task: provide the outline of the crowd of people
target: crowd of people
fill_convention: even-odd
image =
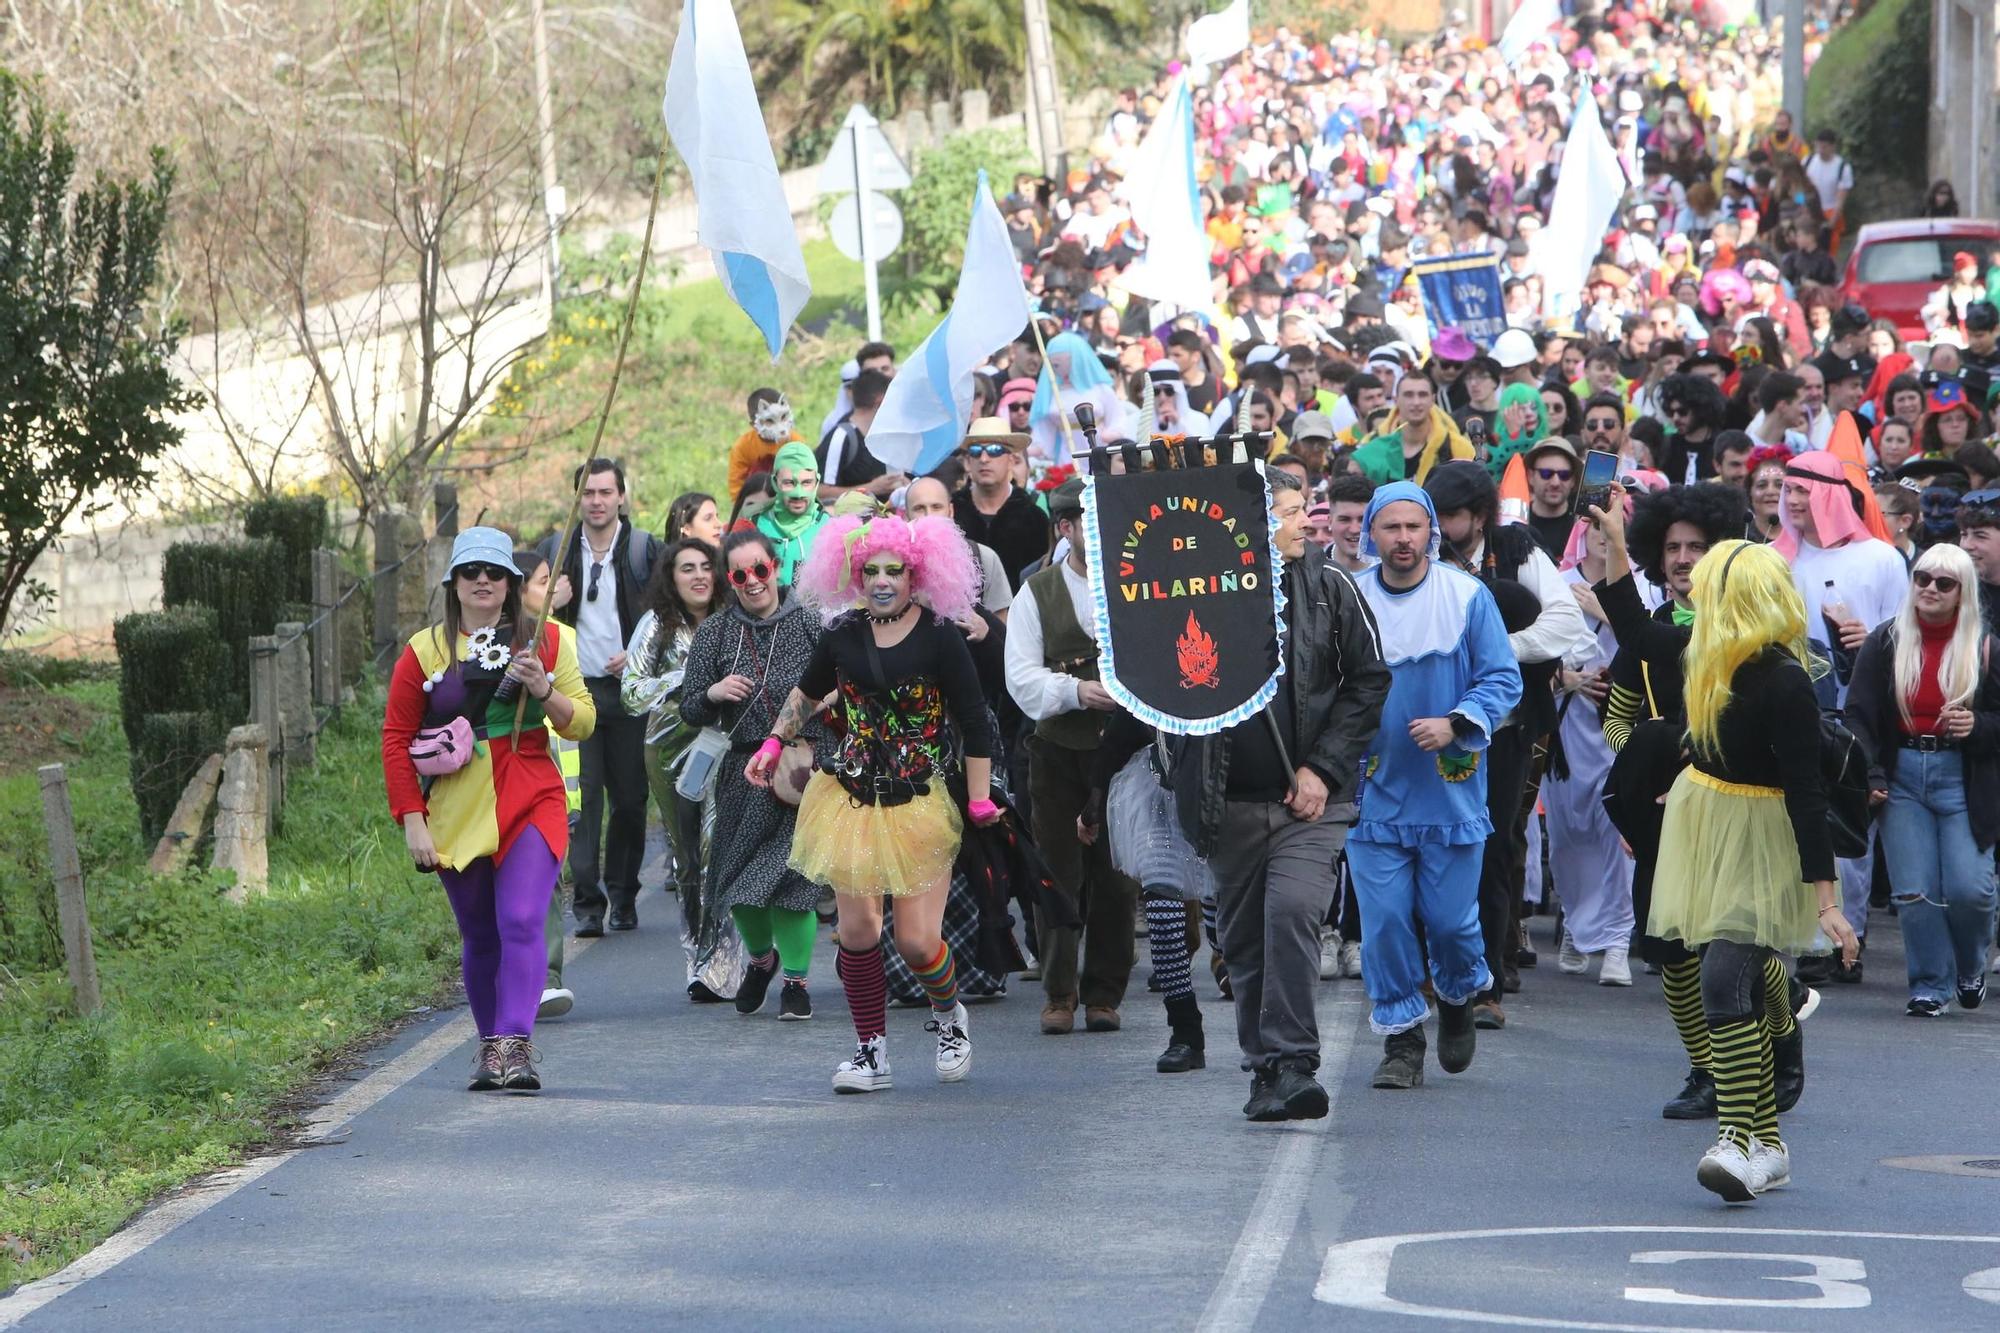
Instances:
[[[1040,1032],[1118,1032],[1142,936],[1170,1027],[1161,1073],[1203,1069],[1206,1039],[1191,976],[1202,942],[1234,1017],[1255,1121],[1326,1115],[1314,1002],[1318,982],[1359,977],[1383,1048],[1373,1087],[1420,1086],[1434,1020],[1441,1069],[1463,1071],[1539,959],[1526,927],[1537,913],[1557,917],[1555,970],[1619,988],[1657,972],[1687,1072],[1664,1117],[1720,1121],[1698,1179],[1738,1203],[1791,1178],[1778,1118],[1804,1091],[1802,1024],[1828,987],[1861,983],[1870,921],[1899,921],[1910,1017],[1979,1008],[1995,929],[1994,843],[2000,836],[2000,462],[1991,445],[2000,313],[1970,270],[1905,329],[1834,294],[1852,175],[1829,128],[1807,139],[1772,103],[1777,44],[1691,7],[1618,3],[1567,21],[1514,64],[1454,32],[1402,47],[1349,34],[1316,45],[1277,29],[1218,72],[1193,98],[1215,306],[1183,311],[1132,295],[1120,278],[1145,245],[1120,198],[1123,170],[1172,84],[1123,92],[1087,162],[1060,182],[1023,176],[1003,206],[1035,305],[1020,338],[983,368],[960,450],[925,477],[878,460],[867,437],[898,367],[888,344],[861,346],[810,437],[777,387],[751,395],[722,496],[682,495],[657,536],[633,525],[616,461],[585,464],[574,541],[527,550],[485,527],[459,535],[437,625],[415,636],[393,673],[382,749],[391,802],[418,866],[440,872],[465,938],[465,983],[482,1040],[473,1088],[536,1088],[534,1018],[562,1012],[560,873],[580,937],[634,929],[649,798],[668,836],[689,999],[755,1014],[809,1020],[814,943],[828,921],[857,1044],[832,1077],[845,1094],[890,1088],[887,1005],[926,1008],[939,1080],[963,1080],[973,1061],[966,997],[1005,995],[1010,975],[1041,982]],[[1180,736],[1139,723],[1105,687],[1084,513],[1086,424],[1106,443],[1252,438],[1282,566],[1286,669],[1266,711],[1215,736]],[[1577,81],[1594,92],[1629,186],[1576,304],[1547,299],[1540,255]],[[1485,344],[1426,313],[1410,262],[1472,250],[1501,255],[1507,328]]]

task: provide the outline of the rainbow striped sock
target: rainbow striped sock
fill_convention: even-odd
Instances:
[[[912,966],[912,972],[923,987],[933,1009],[941,1013],[949,1013],[957,1003],[957,987],[953,957],[949,945],[941,941],[937,955],[924,967]]]

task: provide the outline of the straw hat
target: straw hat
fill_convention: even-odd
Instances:
[[[1008,422],[1002,418],[990,416],[974,420],[965,435],[963,443],[999,443],[1017,451],[1024,451],[1030,443],[1029,434],[1012,431]]]

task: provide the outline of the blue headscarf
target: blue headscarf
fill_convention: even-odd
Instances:
[[[1372,536],[1372,526],[1375,518],[1386,505],[1400,501],[1408,501],[1421,505],[1430,520],[1430,540],[1427,553],[1432,560],[1439,558],[1441,547],[1440,532],[1431,496],[1420,486],[1410,481],[1400,481],[1377,487],[1372,494],[1364,515],[1364,524],[1360,545],[1361,555],[1380,560],[1381,554]]]
[[[1056,412],[1053,357],[1066,353],[1070,360],[1070,375],[1063,385],[1064,392],[1063,403],[1072,408],[1082,393],[1103,386],[1113,386],[1112,377],[1099,360],[1096,352],[1084,338],[1072,332],[1064,332],[1050,340],[1047,345],[1048,355],[1040,374],[1030,413],[1030,421],[1038,421]]]

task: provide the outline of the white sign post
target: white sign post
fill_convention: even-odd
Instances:
[[[877,264],[894,252],[902,239],[902,218],[894,203],[875,191],[904,189],[911,184],[910,172],[881,131],[878,121],[858,103],[850,109],[830,153],[822,165],[819,180],[820,194],[849,194],[835,208],[830,225],[837,248],[863,265],[868,336],[872,342],[881,339],[880,297]]]

